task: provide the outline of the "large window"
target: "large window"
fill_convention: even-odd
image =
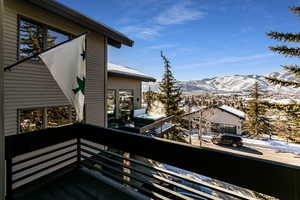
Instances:
[[[28,109],[19,109],[19,124],[18,122],[19,129],[19,133],[23,133],[33,131],[40,130],[44,128],[55,127],[73,123],[76,121],[76,114],[75,109],[71,106],[59,106],[55,107],[44,108]]]
[[[126,120],[132,117],[133,113],[134,106],[133,97],[133,90],[119,90],[119,104],[120,118]]]
[[[19,23],[19,59],[24,59],[53,46],[65,41],[71,38],[71,34],[67,34],[52,28],[46,25],[35,22],[31,20],[23,19],[25,18],[20,18]]]
[[[20,118],[19,125],[19,133],[21,133],[33,131],[39,130],[44,128],[44,110],[42,109],[32,109],[30,110],[20,110],[20,115],[19,113]]]
[[[61,107],[56,107],[48,108],[47,111],[47,127],[54,127],[63,125],[75,122],[76,120],[76,113],[74,108],[70,106],[59,106]]]
[[[116,117],[116,90],[108,90],[107,99],[107,110],[108,120],[115,119]]]

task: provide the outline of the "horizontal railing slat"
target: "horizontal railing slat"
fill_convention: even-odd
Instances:
[[[126,160],[149,169],[160,172],[185,180],[194,184],[203,186],[216,191],[226,194],[233,197],[236,197],[242,200],[248,200],[253,198],[240,194],[237,194],[236,192],[225,189],[202,181],[193,179],[183,175],[161,168],[140,161],[135,159],[125,157],[113,152],[107,151],[82,142],[81,145],[82,145],[108,155],[116,157],[120,159]],[[97,156],[101,156],[98,154],[93,153],[95,154],[92,155]],[[82,148],[82,151],[86,152],[86,150]],[[109,158],[104,158],[107,159]]]
[[[132,187],[144,192],[162,200],[171,200],[171,199],[164,196],[158,193],[147,189],[139,186],[136,184],[125,179],[119,177],[111,173],[96,167],[91,164],[90,164],[86,162],[81,163],[86,167],[93,169],[99,172],[104,174],[108,177],[118,181],[122,183],[124,183]]]
[[[87,125],[82,129],[86,132],[81,138],[88,140],[127,152],[131,153],[173,166],[190,171],[228,183],[276,197],[282,199],[292,199],[296,200],[300,199],[300,171],[300,167],[282,163],[274,162],[248,156],[245,156],[227,152],[205,148],[200,148],[185,144],[169,141],[159,138],[149,137],[127,132],[107,129],[91,125]],[[269,184],[271,183],[281,183],[279,184]]]
[[[13,162],[14,167],[15,166],[20,164],[23,163],[30,161],[34,159],[48,155],[52,153],[57,152],[61,150],[66,149],[70,147],[74,146],[78,143],[73,143],[68,145],[60,147],[59,147],[55,149],[39,154],[34,156],[31,156],[25,159],[15,162]]]
[[[156,188],[161,190],[162,191],[170,194],[176,197],[183,199],[189,200],[193,200],[193,199],[169,189],[158,184],[154,183],[151,182],[146,180],[142,180],[134,175],[126,172],[122,170],[120,170],[114,167],[104,163],[96,159],[90,158],[85,156],[81,156],[84,158],[90,161],[92,161],[96,163],[106,167],[114,171],[119,173],[120,174],[133,179],[142,183],[145,183],[150,185]]]
[[[12,174],[16,174],[29,169],[35,167],[39,166],[40,165],[56,159],[75,152],[77,151],[77,149],[73,149],[73,150],[68,151],[55,156],[48,159],[44,160],[41,161],[30,165],[19,169],[20,170],[15,170],[15,171],[13,170]]]
[[[15,183],[25,179],[33,176],[37,174],[52,168],[68,161],[73,159],[77,157],[77,155],[73,155],[75,156],[72,156],[68,158],[58,162],[54,163],[43,168],[35,171],[31,173],[25,175],[19,178],[15,179],[13,179],[12,183]]]
[[[89,154],[101,159],[105,160],[123,167],[139,173],[146,176],[166,183],[177,187],[192,193],[198,195],[207,199],[214,200],[222,200],[219,198],[215,197],[211,195],[194,189],[178,183],[162,177],[154,174],[152,174],[144,170],[138,169],[138,168],[127,165],[106,157],[99,154],[96,154],[90,151],[86,150],[83,149],[82,151]]]

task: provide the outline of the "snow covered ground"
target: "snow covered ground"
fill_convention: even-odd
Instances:
[[[229,191],[233,191],[250,199],[254,199],[253,192],[250,190],[236,186],[232,185],[231,184],[219,181],[213,179],[193,172],[181,169],[166,164],[162,164],[163,167],[168,170],[187,177],[187,178],[194,179],[194,180],[207,183],[214,187],[214,186],[223,188],[228,190]],[[197,190],[214,196],[225,200],[237,200],[237,198],[231,196],[215,190],[211,188],[206,187],[202,185],[196,184],[191,183],[191,182],[178,179],[179,180],[175,180],[175,181],[192,188]],[[189,194],[187,195],[193,198],[192,193],[186,192],[184,193],[184,190],[177,189],[179,190],[176,191],[182,194]],[[204,198],[199,198],[199,196],[195,195],[196,199],[206,199]]]
[[[277,150],[281,152],[283,152],[292,153],[296,155],[300,155],[300,144],[287,143],[286,140],[284,140],[278,137],[274,136],[273,137],[271,140],[266,137],[260,138],[262,139],[246,137],[243,136],[243,142],[245,146],[249,146],[262,148],[269,149]],[[203,135],[202,138],[205,141],[210,142],[213,136],[214,135],[205,134],[207,135]],[[194,137],[198,137],[198,134],[193,133],[195,134],[192,135],[193,139]]]

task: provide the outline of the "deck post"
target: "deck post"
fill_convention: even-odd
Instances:
[[[12,192],[13,188],[12,177],[12,159],[9,154],[9,156],[6,160],[6,200],[8,200],[12,199]]]
[[[76,164],[77,168],[80,168],[81,164],[81,140],[79,136],[78,135],[76,139],[77,141],[77,166]]]
[[[4,64],[3,57],[4,59],[3,52],[3,29],[4,5],[4,0],[0,0],[0,50],[0,199],[4,199],[5,197],[5,151],[4,153],[5,146],[4,142],[5,138],[4,131],[4,74],[3,70],[4,68]]]

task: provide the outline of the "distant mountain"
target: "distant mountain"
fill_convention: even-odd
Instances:
[[[225,94],[244,94],[248,93],[253,85],[256,81],[260,84],[261,88],[264,93],[270,93],[275,94],[273,93],[288,94],[300,94],[300,89],[291,88],[285,87],[274,86],[267,82],[264,78],[264,76],[256,75],[234,75],[230,76],[223,76],[211,78],[207,78],[200,80],[183,81],[179,82],[183,89],[183,93],[194,94],[208,93]],[[287,80],[295,80],[295,77],[291,73],[285,72],[286,73],[280,72],[274,72],[268,75],[271,76]],[[159,90],[159,83],[145,83],[143,86],[143,91],[148,91],[150,85],[151,90],[158,92]]]

